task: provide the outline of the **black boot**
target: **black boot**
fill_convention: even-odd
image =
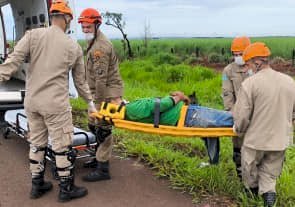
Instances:
[[[250,192],[255,196],[258,196],[259,188],[257,187],[255,188],[250,188]]]
[[[239,148],[234,148],[233,151],[233,160],[235,164],[236,168],[237,175],[240,180],[241,181],[242,181],[242,177],[241,164],[241,149]]]
[[[206,147],[209,158],[209,161],[211,165],[217,165],[219,163],[220,147],[220,142],[219,138],[202,138],[205,143],[205,147]]]
[[[80,198],[85,196],[88,194],[88,190],[84,187],[79,187],[74,185],[74,177],[72,176],[68,177],[61,177],[60,180],[60,189],[59,196],[58,198],[59,202],[66,202],[76,198]]]
[[[94,157],[94,159],[88,161],[83,164],[83,167],[86,168],[97,168],[97,161]]]
[[[108,180],[111,179],[109,172],[109,162],[99,162],[98,160],[97,165],[97,166],[95,170],[82,178],[84,181],[88,182],[92,182],[104,180]]]
[[[263,194],[264,204],[265,207],[273,207],[275,205],[276,199],[276,193],[274,192],[268,192]]]
[[[254,197],[252,196],[257,197],[258,196],[259,188],[257,187],[253,188],[245,188],[245,191],[248,197]]]
[[[31,199],[35,199],[39,198],[47,192],[51,190],[53,186],[51,182],[45,182],[44,180],[44,176],[40,175],[39,177],[33,178],[32,179],[32,187],[30,197]]]

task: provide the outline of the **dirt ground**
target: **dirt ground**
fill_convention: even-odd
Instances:
[[[111,168],[112,180],[93,183],[86,183],[81,181],[81,177],[87,173],[90,169],[82,169],[83,160],[77,160],[76,177],[76,185],[85,186],[89,189],[89,193],[86,198],[79,199],[63,204],[57,203],[58,187],[58,182],[52,179],[49,166],[47,168],[46,178],[53,181],[54,189],[43,197],[37,200],[29,200],[29,194],[31,183],[30,175],[28,165],[28,144],[20,138],[16,137],[4,140],[0,134],[0,207],[51,207],[67,206],[76,207],[95,207],[99,206],[108,207],[194,207],[191,196],[169,188],[169,183],[167,180],[159,179],[154,176],[152,171],[136,160],[132,159],[123,160],[114,155],[111,161]],[[201,205],[207,207],[210,205]]]

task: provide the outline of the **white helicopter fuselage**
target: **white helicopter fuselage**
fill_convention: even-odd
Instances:
[[[12,41],[14,45],[22,38],[26,31],[37,28],[47,27],[50,25],[49,10],[52,0],[0,0],[0,57],[2,62],[7,58],[8,52],[8,47],[6,35],[5,21],[7,21],[7,17],[2,15],[2,7],[9,5],[11,9],[12,15],[14,22],[13,40]],[[20,67],[18,71],[13,75],[11,80],[4,83],[0,84],[0,110],[3,110],[4,106],[2,103],[2,109],[1,108],[1,93],[3,93],[2,97],[6,96],[16,94],[9,92],[14,92],[21,91],[25,90],[26,70],[30,65],[26,60]],[[77,93],[74,87],[72,80],[71,75],[69,75],[70,81],[70,97],[77,97]],[[75,38],[76,31],[74,29],[71,33],[72,38],[76,39]],[[69,1],[70,6],[74,9],[74,1]],[[71,28],[75,28],[75,25],[71,25]],[[10,98],[13,100],[13,97]]]

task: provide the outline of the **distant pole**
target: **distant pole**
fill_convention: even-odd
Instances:
[[[295,49],[293,49],[292,54],[292,66],[294,66],[295,62]]]
[[[196,57],[199,57],[200,55],[200,51],[199,47],[196,47],[195,50]]]
[[[223,48],[222,47],[221,51],[222,57],[225,53],[225,49]]]

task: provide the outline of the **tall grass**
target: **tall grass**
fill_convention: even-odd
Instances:
[[[144,60],[128,61],[123,62],[120,67],[121,74],[125,82],[125,87],[126,97],[132,100],[143,97],[152,96],[163,96],[172,91],[181,90],[187,94],[191,94],[195,90],[198,97],[201,97],[201,104],[212,107],[218,108],[222,108],[221,87],[221,77],[214,71],[201,66],[196,66],[194,67],[182,64],[177,65],[163,64],[159,64],[152,58]]]
[[[142,40],[132,40],[131,43],[133,51],[136,57],[140,57],[151,56],[162,52],[171,53],[172,48],[174,53],[183,55],[196,55],[197,52],[202,56],[209,56],[209,54],[214,53],[221,54],[225,56],[230,56],[230,47],[232,38],[187,38],[185,39],[158,39],[150,40],[147,48],[145,48]],[[295,37],[262,37],[260,38],[251,38],[251,42],[261,41],[266,43],[270,48],[272,52],[272,57],[278,56],[288,60],[292,59],[292,51],[295,47]],[[115,39],[113,42],[117,52],[121,58],[127,57],[124,52],[121,41]]]
[[[237,178],[232,159],[232,144],[230,138],[221,138],[221,153],[220,164],[216,166],[201,167],[200,163],[208,161],[207,155],[202,140],[198,138],[183,138],[161,137],[153,135],[129,132],[122,130],[116,129],[115,134],[118,139],[116,144],[116,148],[127,155],[132,156],[137,156],[148,163],[157,171],[157,175],[161,177],[167,177],[170,181],[173,188],[188,192],[193,195],[196,201],[202,199],[204,195],[216,196],[231,200],[230,204],[226,204],[222,203],[215,206],[261,206],[263,200],[254,198],[248,197],[243,190],[243,186]],[[124,61],[120,66],[120,71],[124,80],[125,88],[125,92],[124,97],[131,101],[143,97],[148,97],[165,96],[170,92],[176,90],[181,90],[188,94],[196,91],[201,104],[215,108],[222,109],[221,86],[221,75],[207,68],[199,66],[194,67],[182,64],[176,64],[173,56],[163,54],[160,59],[158,56],[152,55],[144,60],[138,59],[131,61]],[[295,148],[290,148],[287,152],[285,166],[277,184],[278,200],[277,206],[289,207],[293,207],[295,202]],[[74,111],[84,111],[84,113],[78,115],[83,117],[75,121],[83,123],[79,125],[85,126],[87,122],[85,112],[86,104],[79,99],[71,101]]]

